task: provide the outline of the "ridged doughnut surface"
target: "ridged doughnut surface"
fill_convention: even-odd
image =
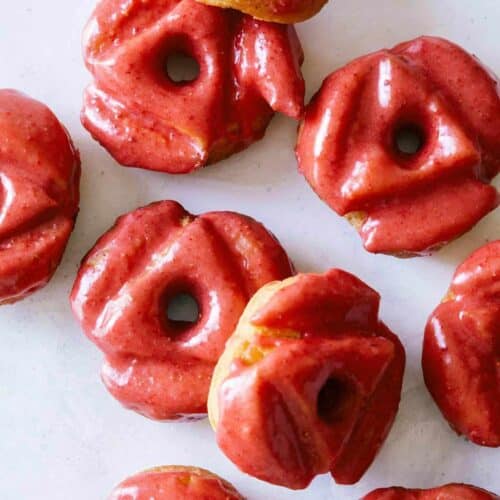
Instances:
[[[468,231],[498,204],[498,192],[489,183],[500,169],[500,101],[498,80],[472,56],[459,47],[443,39],[424,37],[358,59],[330,75],[308,107],[298,140],[297,153],[300,169],[317,194],[339,214],[347,217],[359,231],[365,247],[370,252],[403,255],[428,253]]]
[[[261,138],[275,110],[299,119],[303,111],[304,85],[300,70],[303,55],[299,40],[293,27],[262,22],[240,13],[203,5],[192,0],[101,0],[87,26],[84,37],[85,62],[95,81],[85,91],[82,119],[84,125],[99,142],[122,164],[173,173],[186,173],[229,156]],[[199,75],[190,81],[175,81],[167,70],[169,58],[181,54],[195,60],[199,66]]]
[[[305,488],[316,475],[330,472],[338,483],[349,484],[357,482],[371,464],[390,430],[398,408],[405,360],[404,349],[396,336],[378,319],[379,295],[356,277],[339,270],[332,270],[323,275],[302,275],[264,286],[251,300],[216,367],[209,395],[209,415],[222,451],[244,472],[265,481],[295,489]]]
[[[454,430],[479,445],[494,447],[500,446],[500,239],[484,246],[471,255],[457,270],[448,293],[443,302],[438,306],[429,319],[425,332],[422,363],[426,385],[441,411]]]
[[[214,212],[195,217],[184,210],[177,202],[163,201],[134,211],[118,219],[114,227],[101,238],[83,261],[73,288],[71,298],[73,311],[86,334],[106,354],[101,376],[107,388],[123,405],[151,418],[162,420],[204,416],[212,371],[248,300],[261,286],[275,279],[282,279],[293,274],[292,266],[280,244],[263,226],[251,218],[231,212]],[[168,304],[180,294],[190,294],[198,304],[199,316],[193,323],[173,320],[167,314]]]
[[[47,284],[58,266],[73,228],[78,210],[79,196],[80,163],[79,156],[66,130],[46,106],[14,90],[0,90],[0,304],[16,302]]]
[[[245,500],[231,484],[207,470],[193,467],[177,466],[164,466],[142,472],[125,480],[114,489],[108,500],[230,500]]]

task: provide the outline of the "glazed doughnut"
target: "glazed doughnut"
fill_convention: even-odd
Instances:
[[[426,490],[422,489],[407,489],[399,487],[385,488],[376,490],[365,496],[362,500],[497,500],[500,498],[493,493],[487,491],[473,486],[461,484],[450,484],[443,486]]]
[[[425,332],[422,363],[425,382],[436,403],[446,419],[457,433],[480,445],[494,447],[500,447],[500,373],[499,369],[500,351],[500,239],[477,250],[457,269],[447,296],[430,317]]]
[[[201,417],[205,414],[209,385],[214,366],[248,301],[255,291],[269,281],[290,276],[293,272],[291,263],[279,243],[261,224],[246,216],[228,212],[214,212],[195,217],[188,213],[176,202],[164,201],[141,208],[118,219],[114,227],[101,238],[83,261],[71,294],[72,308],[85,333],[105,354],[102,376],[104,383],[113,396],[125,406],[153,419],[163,420]],[[199,310],[197,321],[191,323],[169,319],[166,311],[172,299],[182,294],[189,294],[196,300]]]
[[[151,469],[130,477],[117,486],[111,494],[108,500],[166,500],[245,500],[231,484],[214,474],[206,470],[194,467],[174,466],[166,466]]]
[[[262,20],[272,22],[290,24],[304,21],[318,13],[328,0],[197,0],[202,3],[219,7],[235,9]]]
[[[51,111],[44,105],[14,90],[0,90],[0,305],[17,301],[46,285],[54,273],[61,259],[74,225],[78,210],[79,196],[80,160],[67,132]]]
[[[498,205],[498,192],[488,183],[500,170],[500,101],[497,79],[474,58],[459,47],[446,40],[430,37],[424,37],[358,59],[330,75],[308,107],[298,138],[297,153],[300,169],[317,194],[337,213],[347,217],[359,231],[365,247],[369,252],[407,255],[429,253],[466,232]],[[413,138],[413,144],[403,145],[405,135]]]
[[[300,71],[303,55],[300,43],[293,27],[262,22],[236,12],[203,5],[191,0],[101,0],[91,18],[84,33],[85,62],[95,81],[85,91],[82,119],[83,124],[120,164],[173,173],[185,173],[227,157],[261,138],[275,111],[297,118],[302,115],[305,85]],[[177,82],[170,77],[166,68],[170,57],[176,54],[183,54],[197,60],[200,74],[194,80]]]
[[[267,482],[295,489],[305,488],[315,476],[330,471],[337,483],[350,484],[357,482],[371,464],[392,426],[399,404],[405,360],[404,349],[397,337],[378,319],[379,295],[356,277],[341,270],[331,270],[323,275],[305,274],[263,286],[251,300],[216,367],[209,395],[209,416],[221,450],[244,472]]]

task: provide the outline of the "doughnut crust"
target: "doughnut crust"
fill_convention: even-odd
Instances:
[[[210,381],[214,366],[248,301],[255,291],[268,282],[290,276],[293,272],[292,265],[280,244],[262,225],[249,217],[231,212],[213,212],[194,217],[176,202],[163,201],[136,210],[119,218],[114,227],[102,236],[83,261],[75,282],[71,296],[73,312],[87,335],[105,354],[102,377],[107,389],[125,406],[153,419],[164,420],[204,417]],[[189,294],[198,304],[199,315],[193,323],[171,319],[166,312],[171,301],[182,294]]]
[[[378,318],[379,295],[365,284],[346,272],[334,269],[323,275],[302,275],[266,285],[252,298],[215,369],[209,396],[209,417],[221,449],[242,471],[265,481],[294,489],[305,489],[315,476],[329,471],[339,484],[352,484],[358,481],[372,462],[390,430],[398,408],[405,361],[404,349],[398,339]]]
[[[428,254],[471,229],[478,221],[498,205],[498,191],[489,184],[500,168],[500,101],[497,79],[471,55],[449,41],[432,37],[422,37],[387,50],[382,50],[360,58],[331,74],[308,106],[300,131],[296,150],[300,170],[318,195],[335,211],[349,220],[359,232],[365,248],[370,252],[406,256]],[[404,137],[414,137],[410,148],[401,144]]]
[[[0,305],[19,301],[47,284],[58,266],[73,228],[78,211],[79,197],[80,163],[79,155],[66,130],[56,117],[45,105],[14,90],[0,90]]]
[[[234,9],[243,12],[261,20],[279,23],[290,24],[304,21],[312,17],[319,12],[328,0],[197,0],[202,3],[218,7]]]

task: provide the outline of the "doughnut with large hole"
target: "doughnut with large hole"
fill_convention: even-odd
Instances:
[[[280,244],[262,225],[249,217],[231,212],[211,212],[197,217],[187,213],[177,202],[163,201],[136,210],[119,218],[114,227],[101,238],[83,261],[71,294],[72,308],[85,333],[106,354],[101,376],[107,388],[123,405],[151,418],[161,420],[204,417],[212,372],[227,339],[234,329],[249,299],[259,288],[270,281],[287,277],[293,273],[292,265]],[[169,316],[169,304],[183,293],[191,296],[198,305],[199,313],[192,320]]]
[[[225,158],[243,149],[262,137],[275,111],[299,118],[303,113],[304,83],[300,70],[303,53],[294,27],[263,22],[237,12],[204,5],[191,0],[101,0],[87,25],[84,36],[85,62],[94,79],[85,92],[82,119],[84,125],[91,133],[121,164],[172,173],[185,173]],[[188,76],[169,74],[171,58],[195,59],[199,70],[198,76],[192,64]]]

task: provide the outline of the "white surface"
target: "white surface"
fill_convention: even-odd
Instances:
[[[0,497],[4,500],[22,499],[81,500],[103,499],[115,484],[135,471],[161,464],[191,464],[209,468],[233,482],[248,499],[355,499],[374,488],[389,485],[424,487],[455,481],[474,483],[500,493],[500,451],[477,447],[454,435],[441,417],[423,386],[419,362],[423,327],[427,317],[447,289],[453,270],[469,253],[487,241],[499,237],[500,210],[487,217],[468,234],[433,257],[401,261],[364,252],[355,231],[321,202],[297,172],[293,151],[296,124],[282,117],[275,119],[265,139],[242,154],[190,176],[177,177],[118,167],[108,154],[93,141],[78,122],[82,90],[89,77],[82,64],[80,52],[80,31],[93,6],[93,0],[1,0],[0,35],[0,86],[18,88],[47,103],[66,124],[82,154],[83,167],[81,215],[62,264],[50,286],[22,303],[0,309]],[[176,198],[194,213],[217,209],[233,209],[256,217],[276,233],[301,271],[322,270],[334,265],[352,271],[383,293],[382,315],[390,327],[400,335],[407,349],[408,363],[400,415],[378,459],[358,485],[350,487],[335,487],[327,476],[318,478],[306,492],[292,492],[266,485],[241,474],[217,449],[207,421],[191,424],[157,424],[125,410],[106,392],[98,377],[102,354],[83,336],[71,315],[67,298],[80,259],[119,214],[158,199]],[[305,75],[310,96],[327,73],[356,56],[426,33],[449,37],[476,54],[495,71],[500,74],[499,37],[500,11],[499,0],[335,0],[316,18],[298,27],[306,53]]]

